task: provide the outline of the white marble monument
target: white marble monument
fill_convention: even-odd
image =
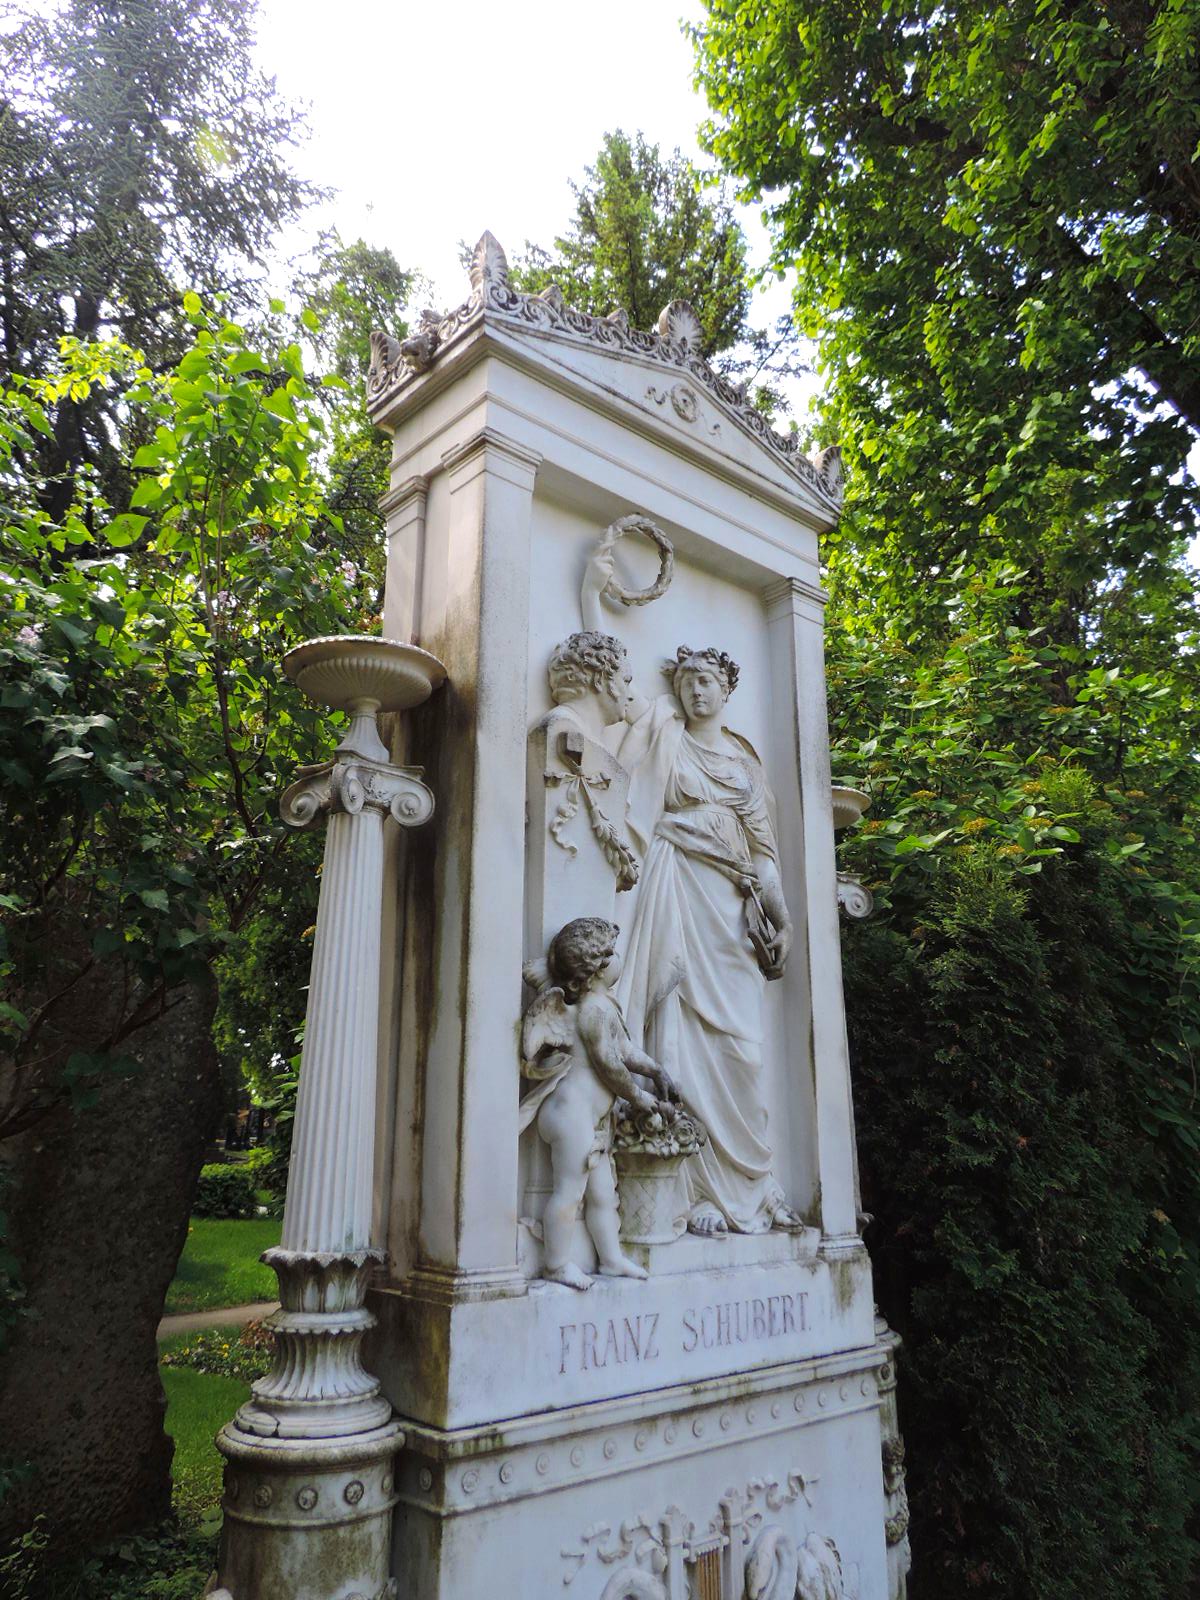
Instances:
[[[908,1566],[902,1456],[895,1408],[894,1337],[874,1315],[870,1267],[861,1239],[838,937],[838,913],[867,915],[870,895],[835,869],[834,830],[860,816],[866,796],[830,787],[817,543],[841,505],[837,450],[803,456],[700,359],[695,313],[672,303],[653,332],[571,310],[558,291],[519,293],[492,236],[475,250],[467,301],[402,342],[375,334],[368,406],[393,440],[383,641],[313,641],[289,665],[305,692],[355,715],[334,763],[307,771],[283,800],[290,821],[330,820],[283,1246],[277,1364],[221,1438],[228,1464],[219,1591],[235,1600],[551,1600],[902,1600]],[[389,754],[374,713],[399,708]]]
[[[555,288],[531,297],[512,287],[501,247],[486,234],[474,254],[467,301],[402,343],[375,336],[369,411],[393,439],[384,633],[431,651],[448,669],[445,689],[408,719],[393,755],[423,764],[438,814],[390,869],[384,923],[372,1238],[388,1252],[367,1299],[378,1321],[365,1354],[400,1422],[392,1569],[401,1595],[440,1600],[500,1595],[629,1600],[896,1600],[904,1586],[902,1455],[895,1441],[893,1338],[875,1322],[869,1263],[861,1241],[839,957],[838,908],[865,915],[865,894],[835,870],[817,540],[837,517],[842,490],[836,449],[807,458],[700,359],[695,314],[673,303],[650,332],[572,310]]]

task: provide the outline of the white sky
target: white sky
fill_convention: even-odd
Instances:
[[[667,153],[676,148],[707,166],[695,136],[708,107],[692,84],[693,50],[682,26],[702,17],[701,0],[611,0],[587,9],[573,0],[452,0],[443,7],[363,0],[260,0],[259,58],[286,98],[306,104],[312,138],[296,159],[302,173],[339,192],[316,220],[337,227],[343,238],[391,248],[400,264],[432,279],[436,304],[444,310],[464,300],[467,288],[456,250],[489,228],[513,256],[530,240],[549,246],[573,212],[568,180],[581,178],[609,130],[641,131]],[[771,281],[757,296],[753,319],[762,326],[789,308],[789,286]],[[766,260],[767,238],[757,209],[741,208],[753,266]],[[817,381],[810,378],[789,389],[793,416],[801,419]],[[1193,475],[1200,473],[1200,442],[1190,456]]]
[[[296,163],[307,176],[340,192],[319,220],[336,225],[343,238],[391,248],[399,262],[432,278],[440,309],[464,300],[467,290],[456,247],[490,229],[512,256],[529,240],[549,246],[574,211],[568,180],[579,180],[610,130],[640,131],[667,154],[677,148],[706,167],[695,133],[708,108],[692,84],[693,50],[681,27],[703,15],[699,0],[614,0],[589,8],[563,0],[511,0],[508,5],[461,0],[442,7],[362,0],[260,0],[259,59],[286,98],[306,104],[312,136]],[[788,288],[772,281],[755,305],[754,320],[763,325],[788,308]],[[755,266],[766,258],[766,236],[757,212],[743,208],[742,219]],[[797,391],[795,411],[806,409]]]

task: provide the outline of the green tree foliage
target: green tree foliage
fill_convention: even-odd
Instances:
[[[329,457],[327,505],[341,520],[338,543],[343,555],[359,566],[364,594],[371,596],[375,613],[382,609],[385,549],[377,503],[388,487],[389,441],[368,419],[363,399],[370,360],[370,332],[380,328],[401,339],[408,332],[405,310],[423,283],[415,272],[402,268],[390,250],[369,245],[360,238],[347,245],[335,234],[322,238],[314,267],[297,281],[296,290],[318,319],[309,334],[322,370],[340,376],[346,388],[329,392]]]
[[[10,384],[0,417],[9,517],[3,531],[0,744],[6,846],[0,856],[7,984],[0,1133],[17,1132],[121,1060],[120,1044],[171,988],[244,926],[253,907],[282,871],[284,831],[275,814],[279,791],[319,744],[318,719],[280,675],[279,658],[292,642],[355,625],[353,593],[335,550],[310,540],[314,523],[333,524],[314,463],[325,425],[294,339],[268,350],[248,348],[244,330],[188,297],[194,343],[175,372],[159,380],[124,345],[70,343],[59,374]],[[49,519],[28,464],[62,394],[83,398],[115,373],[127,388],[132,430],[152,435],[132,458],[139,475],[131,511],[112,515],[89,474],[78,475],[75,501],[61,524]],[[99,1026],[93,1054],[63,1062],[43,1048],[55,1014],[96,961],[110,965],[119,1002]]]
[[[420,285],[416,274],[401,268],[392,253],[358,240],[346,245],[335,233],[321,240],[313,267],[299,278],[295,291],[307,303],[306,342],[320,367],[342,381],[322,391],[327,423],[322,442],[323,502],[311,535],[313,542],[338,551],[338,572],[347,589],[347,602],[359,611],[367,627],[382,608],[385,556],[378,502],[388,486],[389,441],[369,421],[363,404],[372,328],[381,327],[401,338],[407,330],[403,312]],[[229,1082],[243,1081],[259,1101],[272,1101],[280,1091],[279,1074],[286,1076],[303,1022],[318,896],[321,838],[315,833],[289,845],[287,870],[266,886],[254,912],[215,963],[220,993],[214,1031]],[[287,1144],[276,1160],[275,1183],[281,1197],[287,1169]]]
[[[725,189],[676,150],[668,159],[639,133],[632,138],[619,130],[605,135],[602,148],[580,183],[571,183],[576,213],[551,250],[534,244],[512,268],[513,282],[529,293],[557,283],[569,303],[599,316],[623,308],[636,328],[652,329],[661,310],[674,298],[690,302],[699,314],[705,358],[755,388],[756,400],[765,410],[780,405],[777,382],[801,370],[797,336],[790,317],[771,333],[750,325],[751,291],[744,235]]]
[[[1023,0],[1014,5],[826,7],[808,0],[766,0],[751,8],[714,0],[699,39],[702,76],[715,112],[713,148],[757,196],[770,192],[779,258],[798,267],[801,313],[836,376],[836,416],[858,483],[870,486],[871,540],[856,541],[864,588],[873,589],[884,573],[915,586],[963,547],[1019,558],[1029,570],[1030,613],[1079,638],[1097,607],[1134,609],[1196,523],[1193,491],[1180,472],[1200,417],[1200,200],[1194,163],[1200,90],[1195,0],[1074,7]],[[1178,412],[1153,405],[1155,392]]]
[[[74,0],[49,8],[30,0],[9,0],[0,45],[0,375],[44,376],[55,366],[60,338],[118,337],[138,349],[156,372],[175,366],[190,340],[178,303],[185,288],[226,293],[229,309],[252,303],[250,280],[280,227],[297,216],[313,192],[287,165],[286,152],[299,138],[303,123],[251,61],[254,0]],[[113,439],[118,384],[80,398],[65,395],[54,408],[51,435],[36,442],[49,509],[61,520],[71,499],[71,475],[82,464],[100,467],[111,496],[120,452]]]
[[[0,1177],[11,1153],[17,1169],[39,1129],[82,1114],[121,1076],[137,1072],[140,1030],[172,1005],[179,988],[245,939],[258,904],[288,899],[288,881],[314,875],[314,842],[291,843],[276,814],[279,792],[327,740],[326,717],[304,702],[279,671],[282,654],[308,636],[360,629],[358,572],[335,548],[341,520],[326,505],[326,411],[304,369],[301,342],[277,302],[260,340],[191,294],[183,302],[194,340],[175,370],[160,376],[120,342],[66,340],[58,370],[41,379],[14,377],[0,394],[0,479],[7,508],[0,532],[0,753],[0,979]],[[125,391],[120,411],[128,470],[136,480],[129,511],[113,511],[94,471],[75,473],[72,500],[61,521],[47,511],[35,446],[65,396],[82,402],[108,383]],[[18,1410],[32,1399],[21,1389],[23,1263],[19,1232],[13,1246],[0,1234],[0,1339],[18,1331],[8,1355],[10,1401]],[[50,1460],[47,1453],[17,1468],[68,1489],[79,1463]],[[154,1222],[167,1239],[181,1230],[183,1216],[163,1215]],[[56,1559],[65,1553],[53,1508],[47,1526]],[[148,1510],[139,1499],[121,1512],[128,1527]],[[28,1215],[31,1197],[12,1193],[12,1214]],[[129,1205],[137,1206],[136,1174],[130,1174]]]
[[[816,426],[842,444],[850,474],[845,514],[827,545],[831,708],[837,770],[871,789],[874,809],[843,851],[878,896],[876,919],[845,932],[847,990],[866,1197],[881,1306],[905,1336],[900,1407],[910,1447],[915,1588],[928,1597],[1178,1596],[1196,1576],[1200,1096],[1195,1071],[1200,872],[1195,844],[1199,618],[1185,546],[1197,527],[1196,489],[1184,466],[1197,416],[1196,8],[1193,0],[1140,6],[821,6],[806,0],[713,1],[696,37],[717,155],[771,210],[778,265],[798,268],[800,320],[817,337],[828,382]]]
[[[1200,896],[1185,881],[1195,876],[1197,771],[1180,729],[1172,675],[1101,669],[1012,620],[1022,605],[1021,574],[1015,568],[955,570],[940,583],[940,598],[958,631],[939,653],[839,627],[831,635],[830,681],[837,765],[870,785],[874,812],[843,848],[847,865],[875,887],[879,908],[873,921],[846,930],[846,987],[866,1205],[880,1304],[903,1335],[902,1416],[909,1447],[915,1578],[925,1595],[1064,1596],[1181,1595],[1194,1571],[1200,1345],[1194,1311],[1200,1291],[1200,1136],[1194,1065],[1200,1034]]]
[[[570,303],[599,315],[624,308],[635,327],[651,328],[666,303],[675,298],[691,301],[699,313],[706,357],[728,350],[742,338],[750,303],[743,234],[726,197],[718,192],[710,199],[704,192],[703,175],[678,151],[664,161],[658,146],[619,130],[605,135],[603,146],[581,183],[571,183],[577,209],[564,234],[555,239],[553,252],[534,245],[513,270],[514,281],[529,293],[557,283]]]

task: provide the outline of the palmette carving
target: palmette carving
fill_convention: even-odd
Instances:
[[[746,389],[716,372],[703,357],[699,320],[687,302],[673,301],[661,314],[654,332],[631,328],[627,313],[619,309],[602,318],[570,307],[557,285],[536,294],[525,294],[510,284],[506,254],[492,234],[486,231],[475,248],[469,271],[471,290],[467,300],[436,323],[436,342],[426,358],[433,327],[419,351],[411,352],[385,334],[373,333],[367,385],[369,406],[375,407],[386,394],[407,384],[487,315],[505,322],[569,336],[606,349],[633,354],[689,376],[745,427],[795,476],[835,510],[843,499],[843,474],[838,446],[829,447],[810,458],[802,453],[799,435],[780,435],[748,401]]]
[[[276,1247],[265,1252],[263,1260],[277,1272],[282,1306],[266,1320],[275,1342],[271,1370],[251,1385],[251,1398],[238,1413],[237,1424],[248,1433],[292,1437],[321,1437],[364,1430],[384,1423],[391,1414],[390,1404],[382,1397],[378,1380],[362,1368],[360,1344],[375,1320],[363,1303],[371,1269],[384,1258],[383,1250],[367,1248],[343,1255],[294,1251]]]
[[[545,771],[544,780],[548,786],[559,787],[563,790],[561,804],[550,824],[550,832],[556,843],[570,855],[576,855],[578,847],[563,835],[565,827],[578,813],[581,800],[585,806],[591,830],[615,876],[618,893],[631,889],[638,882],[639,866],[634,853],[600,806],[595,793],[609,789],[611,780],[607,773],[586,772],[583,767],[584,743],[582,736],[573,739],[570,733],[561,733],[558,742],[558,753],[566,771]]]

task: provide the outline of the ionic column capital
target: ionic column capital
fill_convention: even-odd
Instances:
[[[302,768],[299,778],[285,791],[280,800],[280,814],[285,825],[299,830],[314,827],[328,814],[342,813],[357,815],[366,809],[384,812],[403,828],[418,827],[432,816],[435,798],[420,777],[421,769],[357,759],[328,762]]]

